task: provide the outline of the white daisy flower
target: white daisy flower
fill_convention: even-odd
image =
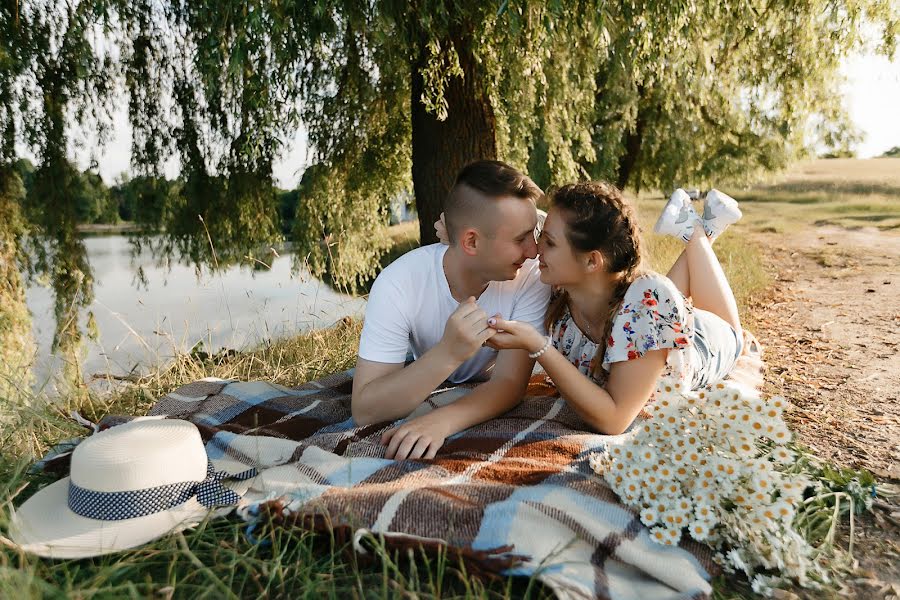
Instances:
[[[658,459],[658,455],[654,449],[648,446],[644,446],[638,453],[638,457],[641,462],[647,464],[651,464],[655,463]]]
[[[705,502],[699,502],[694,504],[694,514],[696,519],[708,521],[714,519],[715,517],[713,506]]]
[[[678,527],[676,528],[666,528],[665,532],[666,542],[667,545],[676,545],[680,542],[682,533],[682,527]]]
[[[658,513],[652,508],[646,508],[641,511],[640,516],[641,522],[645,525],[649,527],[657,524],[658,520]]]
[[[655,542],[662,544],[667,544],[666,529],[662,527],[656,527],[651,530],[651,539]]]
[[[688,529],[692,538],[698,541],[703,541],[708,538],[711,530],[709,525],[707,522],[700,520],[694,520],[688,527]]]
[[[637,495],[641,490],[641,485],[635,480],[630,478],[626,478],[622,486],[623,491],[629,494],[633,495]]]
[[[783,421],[776,426],[774,431],[769,434],[769,438],[776,443],[781,444],[785,444],[791,440],[792,435]]]
[[[793,507],[786,501],[777,501],[771,506],[777,518],[784,522],[789,523],[792,521],[795,512]]]
[[[782,446],[776,446],[769,455],[772,460],[779,464],[788,464],[794,462],[795,456],[793,452]]]

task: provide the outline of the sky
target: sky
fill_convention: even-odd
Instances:
[[[900,55],[892,62],[873,53],[854,54],[844,62],[842,73],[847,79],[840,91],[843,95],[851,118],[862,134],[862,142],[855,147],[859,158],[868,158],[880,155],[894,146],[900,146]],[[122,172],[129,170],[131,135],[124,104],[123,108],[114,115],[115,137],[108,142],[102,153],[94,157],[97,161],[102,179],[111,185]],[[297,186],[308,158],[305,132],[301,129],[296,131],[287,145],[284,155],[274,166],[275,182],[283,189],[292,189]],[[77,160],[82,169],[87,167],[92,160],[90,148],[74,149]],[[176,161],[170,161],[165,170],[168,177],[177,176],[178,165]]]
[[[867,158],[880,155],[896,146],[900,146],[900,55],[891,62],[884,57],[873,54],[858,54],[845,61],[842,71],[847,80],[842,90],[848,110],[855,124],[863,134],[863,140],[856,148],[859,158]]]

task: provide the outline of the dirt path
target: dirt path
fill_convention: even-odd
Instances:
[[[822,457],[841,465],[867,469],[880,478],[900,480],[900,236],[872,230],[849,231],[829,228],[816,228],[791,236],[760,235],[777,276],[772,295],[755,307],[753,329],[763,345],[769,370],[766,380],[771,391],[788,397],[796,407],[789,417],[802,442]]]
[[[900,483],[900,235],[873,230],[852,230],[818,227],[790,235],[758,234],[777,279],[770,294],[751,309],[752,319],[747,324],[763,344],[768,371],[766,375],[767,392],[786,396],[795,406],[786,416],[801,443],[812,449],[817,456],[842,466],[869,469],[882,483]],[[850,579],[841,596],[865,598],[897,598],[900,594],[900,506],[884,505],[862,518],[855,539],[860,569]]]

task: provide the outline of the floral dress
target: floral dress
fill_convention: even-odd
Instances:
[[[636,279],[627,290],[621,306],[614,319],[601,367],[607,375],[612,363],[633,360],[653,350],[670,348],[662,377],[680,381],[689,389],[693,388],[695,366],[689,354],[694,332],[694,317],[692,305],[668,278],[660,274],[652,273]],[[552,327],[551,336],[554,346],[581,372],[602,386],[606,377],[598,378],[591,375],[597,360],[597,345],[580,330],[567,309]]]

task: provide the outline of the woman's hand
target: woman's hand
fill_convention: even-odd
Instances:
[[[445,220],[444,213],[442,212],[439,219],[434,224],[437,236],[440,242],[445,245],[449,245],[449,237],[447,229]]]
[[[547,339],[529,323],[505,320],[496,315],[488,319],[488,326],[498,331],[484,344],[498,350],[507,349],[523,349],[531,353],[538,352],[544,345]]]

